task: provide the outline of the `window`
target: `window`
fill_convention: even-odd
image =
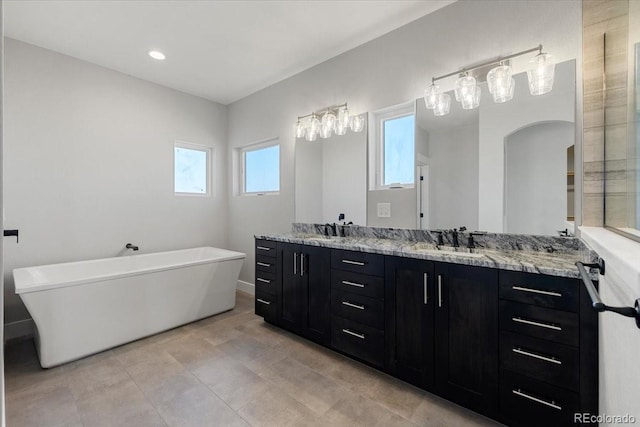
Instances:
[[[406,103],[372,113],[372,129],[370,137],[371,152],[376,154],[370,169],[374,172],[371,177],[371,189],[379,189],[403,187],[413,187],[415,179],[415,145],[414,141],[415,125],[414,103]]]
[[[268,193],[277,193],[280,189],[280,154],[279,145],[276,140],[271,140],[264,142],[250,145],[239,149],[240,177],[240,193],[245,194],[253,194],[260,195]]]
[[[188,143],[180,142],[176,141],[174,145],[174,190],[175,194],[186,195],[210,195],[210,174],[211,148]]]

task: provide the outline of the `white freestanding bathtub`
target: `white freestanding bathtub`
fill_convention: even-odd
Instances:
[[[57,365],[231,309],[235,306],[236,284],[245,254],[211,247],[189,249],[24,268],[13,270],[16,290],[36,323],[36,340],[41,366],[45,368]]]

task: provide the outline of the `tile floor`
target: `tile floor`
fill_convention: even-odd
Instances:
[[[39,366],[32,339],[8,345],[5,352],[6,408],[7,426],[278,426],[489,426],[499,424],[266,323],[253,314],[253,297],[238,292],[236,309],[228,312],[52,369],[42,370]]]

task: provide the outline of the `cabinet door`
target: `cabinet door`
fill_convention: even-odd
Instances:
[[[433,385],[434,347],[434,273],[433,262],[406,258],[386,257],[386,303],[385,348],[387,368],[390,372],[399,378],[420,387],[429,388]]]
[[[436,263],[435,268],[436,277],[435,340],[435,373],[436,391],[444,397],[476,411],[490,415],[496,414],[499,385],[498,380],[499,358],[498,321],[499,317],[498,298],[498,270],[452,264]]]
[[[331,333],[330,324],[330,249],[310,246],[302,246],[300,253],[300,277],[301,283],[300,287],[302,326],[307,337],[317,342],[328,345]]]
[[[301,330],[301,303],[302,295],[300,269],[300,245],[284,243],[278,243],[277,249],[277,276],[281,279],[280,288],[280,322],[283,327],[296,331]]]

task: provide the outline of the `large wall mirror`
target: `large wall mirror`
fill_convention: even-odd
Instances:
[[[452,101],[450,114],[438,118],[426,108],[422,97],[415,102],[415,154],[416,181],[413,188],[367,190],[367,132],[352,133],[314,142],[297,140],[295,157],[296,201],[296,222],[335,223],[340,212],[353,224],[402,228],[447,229],[464,226],[471,230],[528,234],[558,235],[558,231],[572,227],[574,202],[573,179],[575,128],[575,60],[556,64],[555,81],[552,92],[539,96],[529,95],[526,73],[517,74],[514,98],[505,104],[494,104],[484,83],[480,86],[483,93],[479,109],[463,110],[458,102]],[[378,218],[376,208],[379,203],[391,205],[391,217]]]

